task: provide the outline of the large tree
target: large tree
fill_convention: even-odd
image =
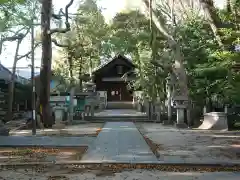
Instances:
[[[36,12],[37,14],[39,9],[39,5],[38,1],[34,1],[27,0],[23,1],[9,1],[4,3],[0,5],[1,11],[3,12],[2,16],[3,16],[1,27],[1,34],[0,51],[0,55],[2,51],[2,47],[4,47],[4,42],[9,41],[16,41],[17,44],[16,47],[12,70],[11,79],[9,86],[8,112],[5,121],[9,121],[12,120],[12,109],[14,97],[14,88],[16,76],[16,70],[17,62],[23,58],[27,57],[30,55],[31,51],[30,51],[23,55],[19,55],[19,50],[21,43],[26,36],[27,36],[30,31],[31,26],[35,26],[35,24],[33,24],[33,20],[37,20]]]
[[[165,42],[162,37],[159,33],[155,32],[156,40],[155,42],[151,36],[151,29],[150,24],[147,18],[142,14],[138,11],[129,11],[118,13],[113,19],[112,24],[110,24],[109,38],[104,42],[104,49],[106,54],[110,54],[114,52],[114,54],[121,53],[125,55],[130,55],[133,62],[136,66],[136,70],[137,80],[129,83],[130,87],[136,90],[142,87],[145,95],[154,101],[158,97],[163,98],[165,95],[164,90],[165,86],[164,85],[165,81],[164,77],[166,77],[165,68],[168,62],[163,62],[161,57],[163,48],[164,50]],[[155,48],[154,52],[158,51],[158,53],[154,54],[150,52]],[[153,41],[154,46],[155,47],[151,46]]]
[[[83,81],[86,73],[91,73],[92,69],[100,64],[100,57],[102,54],[102,43],[103,39],[107,36],[107,32],[108,28],[100,9],[94,0],[84,0],[79,6],[77,13],[73,16],[72,27],[71,31],[70,31],[63,36],[58,36],[59,45],[63,45],[64,47],[59,49],[59,58],[64,59],[55,64],[54,68],[60,72],[70,72],[66,74],[70,80],[76,84],[77,80],[79,85],[79,90],[82,90],[83,86]],[[59,68],[63,65],[61,64],[65,64],[65,68]],[[98,29],[98,31],[95,30]],[[67,67],[66,65],[67,61]]]
[[[65,10],[60,10],[59,14],[54,14],[52,8],[52,0],[42,0],[41,3],[42,3],[41,18],[41,26],[42,32],[41,36],[42,44],[42,63],[40,73],[40,103],[42,107],[42,119],[46,126],[52,125],[53,123],[50,110],[49,97],[50,99],[50,80],[52,72],[51,73],[52,55],[52,35],[56,33],[65,33],[69,31],[70,31],[69,14],[68,10],[71,5],[72,5],[74,0],[69,0],[69,3],[65,6]],[[65,28],[55,28],[51,29],[50,24],[51,26],[51,19],[52,17],[59,20],[60,19],[64,17],[65,21]]]

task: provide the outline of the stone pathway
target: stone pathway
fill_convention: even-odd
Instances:
[[[34,146],[43,146],[48,147],[46,146],[53,147],[71,147],[88,146],[92,143],[95,138],[93,137],[51,137],[47,136],[37,137],[11,136],[0,136],[0,147],[7,147]]]
[[[104,110],[100,112],[94,114],[94,116],[99,117],[104,116],[109,117],[120,116],[124,117],[129,116],[146,116],[146,114],[141,112],[135,111],[137,110],[129,109],[106,109],[108,110]]]
[[[95,162],[93,163],[102,162],[132,163],[143,162],[157,162],[157,159],[153,153],[136,127],[132,122],[107,122],[98,136],[94,143],[90,146],[88,150],[81,160],[84,162]]]

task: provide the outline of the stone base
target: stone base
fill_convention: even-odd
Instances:
[[[67,125],[71,125],[72,123],[72,121],[64,121],[63,124],[65,124],[67,127]]]
[[[56,124],[55,124],[51,127],[54,129],[64,129],[66,125],[63,123],[58,123]]]
[[[36,123],[37,127],[41,128],[39,129],[44,129],[44,127],[43,123],[42,123],[40,118],[41,118],[38,114],[37,116]]]
[[[176,128],[180,128],[183,129],[188,128],[187,124],[183,123],[176,123],[175,126]]]
[[[168,121],[169,120],[165,120],[161,123],[164,125],[173,125],[173,123]]]

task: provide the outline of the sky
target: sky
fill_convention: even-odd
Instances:
[[[116,13],[121,11],[125,9],[126,7],[131,6],[135,3],[136,4],[138,0],[99,0],[101,1],[97,4],[102,8],[103,14],[107,22],[108,22],[114,17]],[[16,42],[7,43],[4,43],[5,47],[6,47],[3,51],[0,57],[0,61],[5,67],[10,68],[12,67],[16,46]],[[24,54],[30,51],[30,37],[26,37],[22,43],[20,47],[19,54],[20,55]],[[57,11],[58,10],[65,7],[65,5],[70,1],[68,0],[53,0],[54,9]],[[35,50],[35,66],[40,66],[41,54],[41,50],[40,48]],[[30,76],[30,69],[19,69],[21,68],[17,69],[17,73],[22,76],[29,78]],[[31,62],[29,58],[29,60],[25,59],[21,59],[17,64],[17,67],[27,67]],[[75,0],[73,5],[70,7],[69,12],[73,13],[76,12],[78,6],[79,0]],[[222,7],[223,3],[225,0],[216,0],[217,4]],[[39,71],[39,68],[37,68],[36,71]]]

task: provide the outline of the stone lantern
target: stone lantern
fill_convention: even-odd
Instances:
[[[95,82],[94,84],[91,80],[90,82],[88,82],[84,85],[86,85],[87,92],[95,92],[96,87]]]
[[[177,110],[177,121],[176,126],[179,128],[186,128],[188,127],[185,123],[184,121],[185,117],[184,113],[187,108],[188,104],[188,98],[184,96],[175,96],[173,100],[173,104],[174,106]]]
[[[91,80],[90,82],[88,82],[84,85],[86,85],[87,92],[91,93],[92,94],[88,94],[90,95],[86,97],[86,104],[85,106],[87,110],[87,114],[88,116],[90,112],[91,116],[94,116],[94,109],[96,101],[96,87],[95,82],[94,84]]]

